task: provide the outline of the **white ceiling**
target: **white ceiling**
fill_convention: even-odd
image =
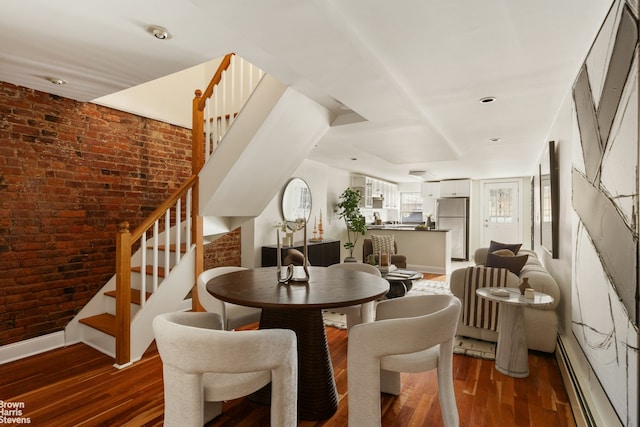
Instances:
[[[409,170],[428,170],[435,179],[470,177],[476,179],[532,175],[552,122],[611,4],[611,0],[393,0],[225,0],[56,0],[7,0],[0,3],[0,80],[82,101],[89,101],[201,64],[232,51],[331,109],[339,110],[340,102],[366,119],[363,123],[333,127],[314,149],[311,160],[397,182],[410,182]],[[173,38],[159,42],[145,31],[153,24],[168,28]],[[68,82],[58,87],[45,80],[51,76]],[[486,105],[478,101],[489,95],[498,100]],[[500,142],[489,142],[489,138],[501,138]]]

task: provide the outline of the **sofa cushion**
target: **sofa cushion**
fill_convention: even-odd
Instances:
[[[510,244],[498,242],[491,240],[488,252],[491,253],[501,249],[507,249],[514,253],[515,254],[517,254],[520,249],[522,245],[522,243],[518,244]]]
[[[505,268],[518,276],[526,263],[529,255],[513,256],[501,256],[494,253],[487,253],[486,267]]]
[[[391,255],[395,254],[394,235],[371,235],[372,241],[373,253],[375,254],[386,253]]]

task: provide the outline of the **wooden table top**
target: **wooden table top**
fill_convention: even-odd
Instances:
[[[324,267],[309,267],[309,274],[310,278],[309,282],[292,282],[288,284],[279,284],[276,275],[276,267],[265,267],[239,271],[222,275],[211,279],[207,284],[207,291],[220,300],[241,305],[260,308],[294,309],[311,308],[328,308],[348,306],[363,303],[374,300],[386,294],[389,290],[389,284],[386,280],[365,272],[336,269],[328,269]]]

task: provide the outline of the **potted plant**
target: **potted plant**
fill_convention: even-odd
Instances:
[[[345,262],[355,262],[353,255],[353,250],[360,235],[364,235],[367,229],[365,219],[360,210],[360,203],[361,197],[360,193],[347,187],[339,197],[339,202],[336,206],[336,212],[339,218],[344,219],[347,230],[347,242],[344,243],[344,247],[349,251],[349,257],[345,258]]]

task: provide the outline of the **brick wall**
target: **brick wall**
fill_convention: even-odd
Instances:
[[[61,330],[114,273],[116,224],[127,219],[133,229],[191,174],[191,141],[190,130],[88,103],[83,103],[0,82],[0,345],[6,344]],[[231,265],[239,265],[239,249],[227,250],[223,243],[239,248],[239,230],[220,243],[209,245],[211,263],[234,261]]]
[[[241,235],[239,227],[226,235],[209,244],[204,246],[204,258],[203,269],[208,269],[221,266],[241,266]]]

